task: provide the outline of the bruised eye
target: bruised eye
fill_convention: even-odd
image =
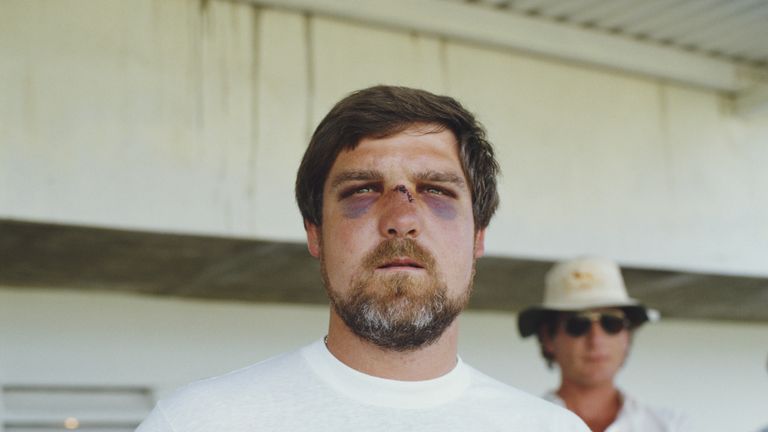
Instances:
[[[354,186],[346,189],[341,192],[339,196],[342,199],[350,197],[357,195],[363,195],[378,192],[379,188],[374,185],[365,185],[361,186]]]
[[[421,189],[423,193],[433,196],[455,197],[455,194],[449,190],[441,187],[433,186],[426,186]]]

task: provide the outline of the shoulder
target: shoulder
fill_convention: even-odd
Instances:
[[[472,380],[473,391],[477,394],[502,401],[504,403],[510,403],[527,406],[534,410],[555,411],[561,411],[551,403],[543,399],[518,389],[512,386],[497,380],[469,366],[468,366]]]
[[[541,398],[533,395],[501,382],[482,373],[471,367],[474,397],[482,399],[483,405],[489,408],[489,412],[493,412],[502,417],[514,417],[516,422],[528,426],[530,430],[551,431],[579,431],[588,432],[589,430],[579,417],[570,411]]]
[[[227,425],[231,431],[238,430],[237,418],[251,406],[268,407],[277,403],[283,393],[296,381],[307,382],[306,365],[299,350],[277,356],[227,374],[194,382],[177,389],[168,397],[160,401],[147,419],[143,422],[141,431],[154,431],[177,430],[181,431],[216,430],[216,425]],[[163,427],[154,426],[162,424],[167,425]]]
[[[244,394],[254,395],[253,388],[258,388],[262,392],[268,391],[274,385],[283,385],[283,380],[300,372],[303,366],[303,360],[298,351],[294,351],[276,356],[226,374],[193,382],[180,388],[164,401],[167,408],[182,403],[191,403],[198,400],[208,401],[212,399],[222,401],[240,398]]]

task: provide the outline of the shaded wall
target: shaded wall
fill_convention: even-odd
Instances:
[[[304,237],[292,192],[293,177],[312,128],[339,97],[354,89],[381,82],[411,85],[457,96],[486,123],[502,164],[502,207],[487,236],[489,254],[549,259],[588,252],[613,256],[628,265],[767,276],[768,201],[761,196],[768,187],[768,120],[734,118],[728,98],[712,92],[423,35],[223,1],[161,0],[3,0],[0,9],[0,217],[151,230],[299,241]],[[142,384],[162,392],[188,380],[230,370],[322,336],[327,321],[325,308],[282,305],[239,305],[98,294],[29,292],[0,289],[0,382]],[[643,398],[689,410],[702,425],[699,430],[750,430],[765,422],[765,326],[692,321],[671,321],[642,330],[621,383]],[[462,356],[488,373],[537,394],[554,384],[556,376],[545,371],[532,341],[518,342],[512,314],[470,312],[463,319]]]
[[[732,116],[729,98],[716,93],[424,35],[222,1],[164,0],[66,0],[10,0],[0,3],[0,163],[0,213],[2,217],[181,232],[217,234],[279,240],[302,240],[303,232],[292,194],[293,177],[312,128],[338,98],[354,89],[382,82],[410,85],[457,96],[484,121],[497,147],[503,170],[501,209],[487,236],[489,254],[551,259],[587,252],[611,256],[628,265],[768,276],[765,258],[768,247],[768,201],[762,198],[768,187],[768,118],[742,119]]]
[[[144,386],[161,397],[174,388],[189,381],[230,371],[321,338],[327,330],[327,307],[158,299],[120,294],[32,291],[4,289],[0,291],[0,344],[3,348],[0,364],[0,383],[114,386]],[[766,422],[765,407],[768,403],[768,379],[765,368],[765,342],[768,338],[768,328],[764,325],[732,324],[679,320],[665,320],[643,328],[636,335],[631,358],[619,376],[619,384],[642,400],[683,410],[689,414],[700,432],[731,431],[753,431]],[[558,373],[547,371],[534,340],[517,337],[514,314],[470,312],[461,316],[460,354],[464,360],[486,373],[533,394],[540,394],[557,384]]]

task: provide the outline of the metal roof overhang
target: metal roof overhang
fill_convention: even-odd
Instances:
[[[716,57],[662,44],[632,38],[518,13],[511,13],[506,9],[488,7],[488,2],[463,2],[439,0],[242,0],[254,4],[352,20],[377,25],[514,50],[595,67],[604,68],[722,92],[734,98],[736,114],[748,116],[768,110],[768,68]]]
[[[320,277],[319,263],[308,254],[305,244],[124,230],[8,220],[0,219],[0,286],[22,289],[59,289],[128,292],[163,296],[258,302],[328,304]],[[659,311],[666,317],[739,321],[768,322],[768,278],[727,276],[654,269],[622,268],[630,294]],[[552,262],[506,257],[483,257],[477,263],[477,271],[470,310],[516,311],[541,301],[543,279]]]

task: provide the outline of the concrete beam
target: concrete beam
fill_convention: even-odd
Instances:
[[[392,0],[384,2],[376,0],[241,0],[264,6],[288,9],[355,20],[410,31],[417,31],[453,39],[513,49],[559,59],[601,67],[726,92],[737,92],[749,84],[747,77],[757,74],[753,69],[727,61],[678,49],[563,25],[538,19],[463,3],[434,0]]]
[[[737,96],[735,102],[735,113],[740,116],[745,117],[752,117],[764,115],[768,115],[768,85],[763,85],[740,92]]]
[[[146,232],[36,223],[0,219],[0,286],[55,289],[118,291],[167,296],[259,302],[326,304],[327,300],[321,283],[318,262],[309,255],[304,244]],[[768,322],[768,278],[755,278],[699,274],[624,267],[623,272],[631,295],[660,311],[666,317]],[[469,308],[477,310],[516,311],[541,301],[543,278],[552,262],[502,257],[486,257],[478,260],[475,287]]]

